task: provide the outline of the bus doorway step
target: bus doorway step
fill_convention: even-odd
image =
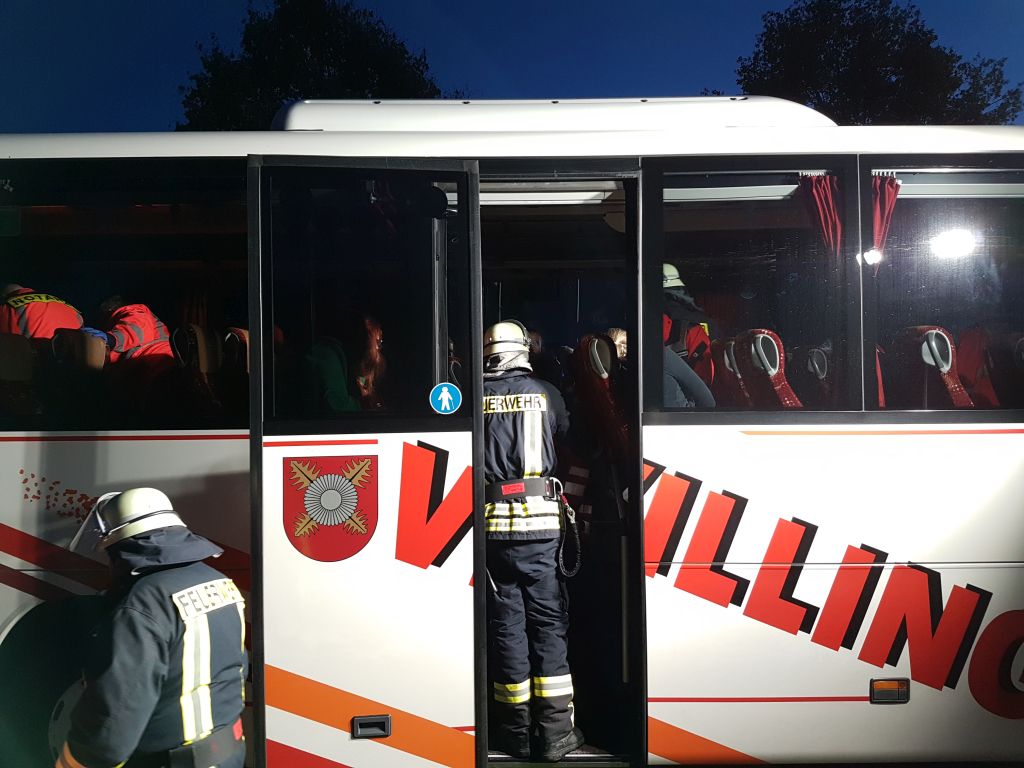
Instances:
[[[624,768],[630,765],[628,756],[612,754],[593,746],[585,744],[581,747],[569,753],[557,763],[545,763],[541,761],[526,761],[513,757],[501,752],[493,751],[488,754],[488,764],[499,764],[504,768],[514,768],[518,766],[553,765],[571,764],[591,768]]]

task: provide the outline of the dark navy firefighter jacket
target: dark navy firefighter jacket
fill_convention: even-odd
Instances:
[[[58,765],[116,767],[133,756],[155,755],[200,740],[217,728],[234,727],[242,750],[239,717],[243,707],[243,690],[248,658],[244,646],[244,600],[232,581],[200,560],[222,553],[219,547],[181,527],[159,529],[117,544],[108,551],[114,564],[116,584],[109,595],[112,609],[93,635],[85,673],[86,688],[71,717],[71,728]]]
[[[553,437],[556,430],[556,414],[545,387],[524,371],[515,370],[492,378],[485,378],[483,388],[483,404],[485,439],[484,473],[487,485],[526,478],[552,476],[556,463]],[[560,534],[559,504],[556,500],[530,495],[485,504],[485,526],[488,538],[496,540],[539,540],[557,538]]]

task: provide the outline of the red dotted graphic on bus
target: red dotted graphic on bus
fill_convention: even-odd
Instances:
[[[23,500],[31,503],[42,502],[47,511],[55,511],[60,517],[69,517],[80,523],[89,513],[99,497],[71,488],[64,488],[61,480],[50,480],[46,477],[21,468],[19,474]]]
[[[337,457],[285,458],[283,463],[284,479],[283,524],[288,540],[302,554],[317,561],[332,562],[348,559],[364,548],[375,532],[378,516],[377,456],[341,456]]]

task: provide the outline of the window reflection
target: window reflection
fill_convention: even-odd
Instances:
[[[900,181],[883,256],[872,275],[877,304],[877,322],[873,330],[877,344],[878,407],[903,409],[1004,408],[1024,406],[1024,214],[1024,175],[1018,172],[936,173],[902,170],[884,172]]]

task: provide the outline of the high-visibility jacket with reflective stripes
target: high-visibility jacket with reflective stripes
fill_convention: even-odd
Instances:
[[[81,314],[72,306],[56,296],[24,288],[9,294],[0,304],[0,333],[18,334],[31,338],[52,338],[56,330],[63,328],[78,329],[84,324]]]
[[[556,416],[546,389],[526,372],[514,371],[484,381],[483,396],[484,430],[485,434],[484,465],[485,480],[487,484],[522,478],[552,476],[556,462],[553,437],[556,430]],[[539,496],[529,496],[485,504],[485,529],[489,538],[503,540],[551,539],[560,535],[559,503]]]
[[[233,581],[200,561],[152,572],[133,578],[126,592],[122,592],[109,616],[93,633],[93,651],[85,673],[86,690],[74,711],[67,741],[56,765],[62,768],[109,768],[119,765],[134,755],[159,754],[201,739],[217,728],[236,724],[243,708],[243,689],[248,660],[244,645],[244,601]]]
[[[107,332],[115,341],[109,352],[110,362],[114,362],[141,357],[158,356],[174,359],[166,326],[145,304],[132,304],[120,307],[112,313],[109,327]]]

